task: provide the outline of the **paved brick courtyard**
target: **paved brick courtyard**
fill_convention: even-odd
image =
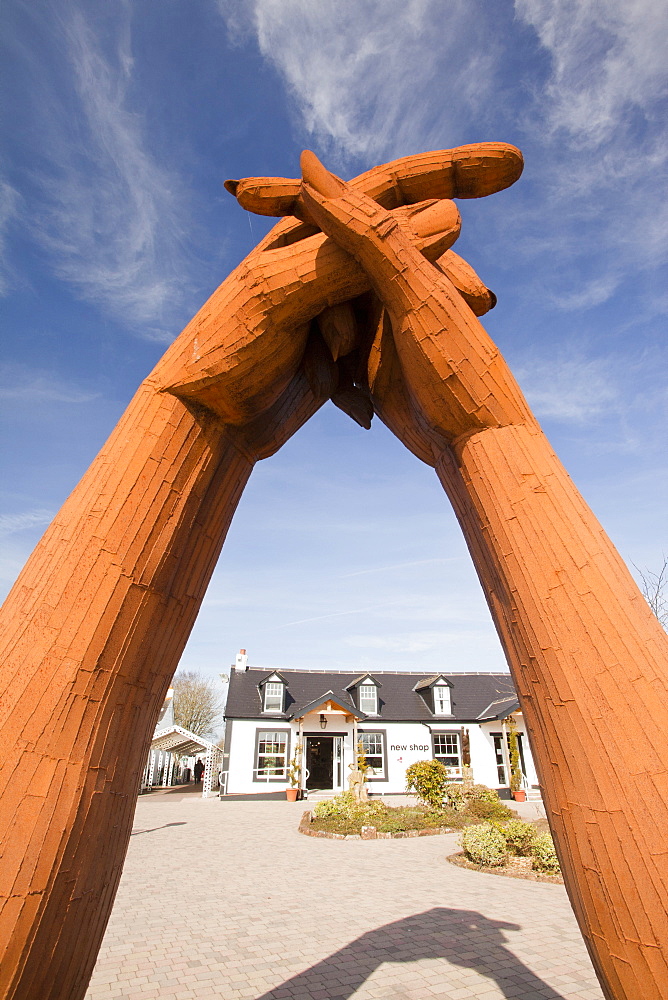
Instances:
[[[139,798],[134,831],[117,900],[87,997],[91,1000],[204,1000],[211,997],[227,1000],[348,1000],[420,1000],[432,997],[454,1000],[510,998],[520,1000],[603,1000],[562,887],[486,875],[457,868],[444,860],[457,849],[457,835],[414,839],[346,842],[301,837],[295,830],[304,805],[277,801],[221,801],[172,792]]]

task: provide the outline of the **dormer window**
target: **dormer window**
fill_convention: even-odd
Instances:
[[[264,712],[283,712],[283,693],[284,685],[279,682],[267,682],[264,687]]]
[[[450,687],[444,684],[437,684],[433,686],[434,708],[434,714],[439,715],[452,715]]]
[[[368,715],[378,715],[378,694],[376,685],[367,683],[359,686],[359,705],[360,711]]]
[[[278,672],[274,672],[261,681],[258,686],[261,698],[262,707],[262,711],[266,713],[283,713],[285,710],[285,704],[286,682],[282,675]]]
[[[427,710],[436,716],[453,716],[451,692],[452,684],[447,677],[441,674],[421,679],[413,689],[422,699]]]

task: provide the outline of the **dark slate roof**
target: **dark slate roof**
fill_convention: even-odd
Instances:
[[[477,718],[480,722],[496,719],[503,719],[520,708],[516,694],[511,697],[503,697],[494,701],[481,712]]]
[[[446,676],[442,674],[436,674],[419,680],[414,687],[415,692],[430,688],[439,680],[448,680]]]
[[[409,672],[374,672],[374,676],[383,684],[378,693],[379,716],[369,717],[369,723],[376,724],[381,721],[412,721],[436,723],[450,721],[471,722],[504,718],[517,704],[517,698],[511,675],[504,673],[454,673],[443,674],[451,684],[452,716],[437,716],[430,711],[423,696],[414,690],[416,680],[425,676]],[[284,713],[263,713],[258,683],[268,675],[267,669],[250,668],[246,671],[231,671],[225,715],[231,719],[291,719],[295,711],[321,698],[323,691],[331,690],[336,701],[343,706],[349,705],[354,709],[354,702],[347,688],[359,676],[358,672],[281,670],[281,674],[287,685]]]

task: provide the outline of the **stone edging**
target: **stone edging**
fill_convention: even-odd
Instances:
[[[513,869],[503,869],[503,866],[497,867],[478,865],[468,860],[463,851],[446,857],[447,862],[470,871],[475,871],[486,874],[519,879],[547,884],[564,885],[563,876],[536,871]]]
[[[401,831],[396,833],[386,832],[380,832],[373,826],[363,826],[361,834],[340,834],[327,831],[310,829],[314,813],[310,810],[306,810],[302,815],[297,831],[307,836],[330,839],[347,840],[399,839],[438,835],[456,832],[454,829],[446,827],[429,828],[420,830]]]

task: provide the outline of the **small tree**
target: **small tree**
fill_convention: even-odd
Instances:
[[[298,787],[300,782],[302,762],[302,744],[298,740],[295,745],[293,758],[291,759],[288,771],[288,775],[291,787]]]
[[[438,760],[426,760],[416,762],[408,767],[406,771],[406,783],[407,791],[413,791],[426,804],[435,809],[441,808],[446,792],[446,787],[448,780],[448,769]]]
[[[199,736],[207,738],[215,735],[216,725],[220,719],[222,708],[222,698],[217,688],[216,682],[194,671],[183,671],[175,675],[173,683],[174,691],[174,718],[175,724]]]
[[[509,732],[508,738],[510,765],[510,786],[511,792],[518,792],[522,786],[522,772],[520,764],[519,744],[517,732],[517,726],[514,718],[510,715],[506,720]]]
[[[367,774],[370,768],[366,759],[364,745],[362,741],[360,740],[357,745],[357,768],[363,776],[363,781],[366,782],[367,778]]]
[[[641,590],[650,607],[664,629],[668,629],[668,557],[664,556],[662,565],[657,573],[648,569],[644,571],[635,566],[641,578]]]

